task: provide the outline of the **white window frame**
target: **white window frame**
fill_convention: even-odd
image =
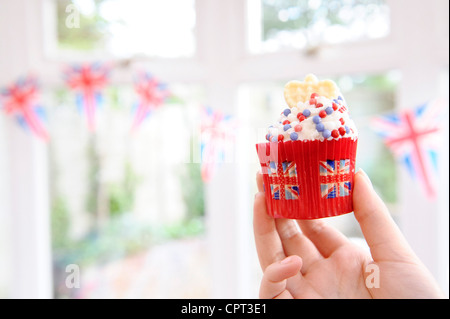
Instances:
[[[397,95],[398,109],[414,106],[439,93],[443,70],[448,69],[448,15],[442,19],[441,11],[448,12],[448,2],[438,0],[388,0],[391,14],[391,34],[383,39],[323,47],[319,57],[307,57],[296,51],[252,55],[247,52],[247,3],[242,0],[196,0],[196,56],[190,59],[170,59],[154,58],[138,63],[167,82],[189,82],[203,85],[207,93],[207,103],[226,112],[238,115],[238,90],[241,83],[293,79],[298,79],[310,72],[320,75],[380,73],[394,69],[400,71],[402,79]],[[6,125],[10,199],[9,208],[12,221],[11,243],[13,252],[12,297],[52,298],[49,226],[49,207],[47,190],[46,149],[42,143],[26,136],[15,125]],[[245,160],[224,165],[206,189],[207,235],[210,250],[213,285],[212,298],[234,298],[257,297],[258,287],[252,286],[251,276],[254,250],[251,222],[252,195],[248,184],[256,172],[250,172]],[[42,85],[51,87],[61,82],[60,73],[63,61],[48,56],[48,35],[44,31],[52,19],[48,12],[51,0],[2,0],[0,15],[0,86],[5,85],[15,78],[31,71],[38,75]],[[432,203],[426,201],[418,190],[408,187],[411,178],[402,172],[399,179],[400,226],[412,246],[448,294],[448,180],[448,174],[442,176],[439,187],[440,200]],[[131,71],[125,69],[113,74],[112,83],[130,82]],[[441,162],[448,166],[448,144],[445,144]],[[421,20],[423,16],[436,18],[433,23],[408,23]],[[238,150],[247,147],[238,140]],[[448,129],[445,136],[448,142]]]

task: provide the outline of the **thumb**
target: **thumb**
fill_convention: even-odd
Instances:
[[[359,170],[354,179],[353,205],[355,216],[361,228],[363,234],[370,248],[373,260],[375,261],[390,260],[406,260],[416,259],[415,255],[404,237],[392,218],[385,204],[377,194],[373,188],[370,179],[364,171]]]

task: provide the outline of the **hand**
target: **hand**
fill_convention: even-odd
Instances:
[[[260,298],[445,298],[431,275],[414,253],[392,219],[385,205],[375,192],[369,179],[362,170],[355,175],[353,197],[354,213],[370,249],[370,253],[350,241],[341,233],[321,220],[302,220],[274,219],[267,214],[261,173],[257,173],[258,192],[255,196],[254,207],[254,229],[255,241],[260,264],[264,273],[260,289]]]

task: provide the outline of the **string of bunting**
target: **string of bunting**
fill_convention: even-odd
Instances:
[[[431,199],[436,198],[436,187],[433,180],[433,172],[437,172],[439,144],[437,136],[441,129],[442,118],[444,103],[440,100],[432,100],[413,109],[406,109],[396,113],[374,117],[371,122],[373,130],[382,138],[384,142],[401,164],[405,166],[412,177],[420,181],[427,196]],[[39,103],[39,90],[37,78],[33,76],[25,76],[8,86],[0,89],[0,105],[6,114],[14,118],[23,129],[30,132],[43,140],[48,141],[50,137],[45,126],[45,110]],[[79,111],[85,114],[89,130],[95,131],[96,110],[102,103],[103,90],[109,83],[110,66],[99,63],[72,64],[63,71],[63,77],[68,88],[76,93],[76,104]],[[201,165],[202,179],[206,182],[210,181],[217,166],[223,161],[226,150],[235,138],[229,133],[234,131],[235,122],[232,117],[209,107],[204,107],[201,114]],[[162,106],[170,95],[167,84],[163,83],[147,72],[139,72],[134,81],[134,88],[138,99],[132,109],[134,116],[131,131],[137,130],[144,120],[154,111]]]
[[[62,72],[64,81],[69,90],[75,93],[75,101],[78,111],[86,117],[87,127],[93,133],[96,128],[96,111],[102,105],[104,90],[109,83],[109,79],[111,67],[105,64],[97,63],[84,63],[67,66]],[[20,79],[8,86],[0,90],[0,106],[7,115],[15,117],[20,126],[45,141],[49,141],[50,137],[44,125],[45,115],[45,110],[39,103],[39,90],[36,77],[29,76]],[[234,134],[236,123],[233,117],[225,114],[210,107],[206,107],[201,110],[201,122],[200,129],[201,171],[203,182],[209,182],[214,174],[217,166],[224,161],[225,155],[231,148],[234,142]],[[132,108],[133,119],[131,127],[131,131],[136,131],[153,112],[163,106],[167,99],[171,94],[166,83],[161,82],[149,72],[141,71],[136,76],[134,80],[134,89],[137,99]]]

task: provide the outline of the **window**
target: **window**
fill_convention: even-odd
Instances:
[[[204,234],[204,195],[199,163],[190,161],[191,152],[195,150],[197,117],[205,96],[203,85],[168,83],[171,95],[161,107],[155,110],[132,132],[134,112],[138,98],[132,86],[135,68],[129,64],[120,66],[119,80],[113,79],[104,92],[102,102],[96,111],[96,125],[94,133],[88,131],[84,112],[78,107],[77,97],[63,86],[45,87],[45,104],[50,107],[49,130],[53,137],[50,142],[50,173],[54,292],[57,298],[129,297],[142,298],[160,298],[164,293],[166,298],[209,297],[211,278],[208,273]],[[52,59],[73,62],[78,59],[96,59],[100,61],[126,59],[136,62],[152,57],[159,61],[192,57],[195,53],[195,38],[196,16],[194,0],[147,1],[99,0],[51,0],[48,9],[56,19],[53,25],[47,22],[47,36],[54,33]],[[65,267],[69,264],[80,265],[82,286],[78,289],[72,289],[65,284],[66,272]],[[177,276],[170,270],[174,259],[177,266]]]
[[[3,0],[0,17],[0,88],[31,71],[40,79],[43,107],[48,110],[48,124],[52,137],[49,145],[28,137],[9,117],[0,118],[0,296],[41,298],[56,297],[75,297],[242,298],[257,297],[262,274],[254,246],[251,217],[253,195],[256,191],[254,172],[260,168],[254,144],[264,140],[265,131],[285,103],[282,92],[286,82],[314,72],[319,78],[333,78],[342,89],[360,133],[356,164],[367,172],[418,255],[448,294],[448,174],[440,174],[439,200],[428,202],[407,174],[399,170],[390,153],[367,126],[369,117],[395,109],[412,108],[436,96],[441,83],[448,98],[448,1],[409,0],[407,10],[402,1],[372,0],[245,1],[175,0],[164,1],[148,0],[47,0],[25,1]],[[202,183],[198,163],[186,163],[188,148],[195,149],[190,131],[203,104],[233,116],[241,126],[236,143],[236,161],[224,163],[209,183]],[[81,61],[112,62],[111,84],[105,89],[102,106],[96,111],[98,123],[94,134],[88,132],[85,115],[77,110],[75,95],[64,88],[60,67]],[[167,80],[173,95],[161,108],[145,119],[138,131],[130,134],[136,97],[132,87],[134,71],[141,68],[153,72],[162,80]],[[361,239],[359,227],[351,214],[325,220],[356,240]],[[81,287],[68,289],[66,267],[75,263],[80,265]],[[443,145],[443,162],[448,165],[448,145]],[[36,264],[33,273],[19,267],[28,264]],[[47,220],[51,209],[52,241]],[[424,43],[427,49],[415,50],[416,43]]]
[[[195,21],[194,0],[145,1],[137,0],[102,0],[98,1],[90,0],[55,0],[57,16],[57,46],[60,51],[105,53],[110,56],[123,58],[149,56],[154,56],[170,58],[192,56],[195,51],[195,42],[194,35]]]
[[[165,104],[153,111],[135,131],[131,131],[133,121],[132,105],[136,102],[133,87],[125,85],[113,85],[105,91],[102,106],[97,109],[97,125],[94,133],[87,130],[85,113],[77,111],[75,95],[63,87],[47,93],[47,105],[52,105],[49,121],[51,138],[50,147],[51,174],[50,179],[52,210],[51,214],[55,293],[55,297],[119,297],[156,298],[171,285],[183,285],[184,289],[168,289],[165,297],[206,297],[211,278],[207,276],[205,251],[202,236],[204,228],[203,183],[201,179],[199,163],[190,163],[189,159],[194,131],[193,127],[204,93],[200,87],[173,84],[170,88],[172,94]],[[65,286],[66,268],[70,264],[76,264],[82,269],[80,290]],[[169,272],[173,258],[177,258],[177,272]],[[185,282],[190,280],[198,280],[196,285]],[[123,283],[115,286],[116,280]]]
[[[306,50],[325,45],[379,38],[387,36],[390,30],[389,15],[389,8],[384,0],[350,0],[346,1],[326,0],[288,0],[284,1],[264,0],[250,0],[248,10],[249,14],[250,50],[255,53],[270,52],[286,49],[301,49]]]

